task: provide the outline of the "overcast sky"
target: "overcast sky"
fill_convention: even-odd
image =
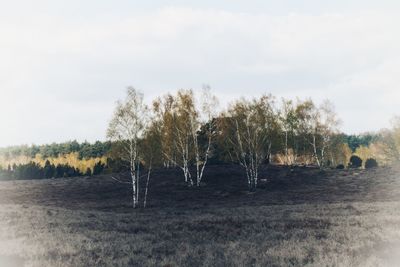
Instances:
[[[224,103],[240,96],[250,97],[268,93],[281,97],[312,97],[317,103],[327,98],[333,101],[343,122],[342,131],[349,133],[356,133],[388,127],[392,116],[400,113],[400,15],[400,1],[329,1],[269,0],[243,1],[190,1],[76,0],[22,1],[0,1],[0,146],[23,144],[58,142],[75,139],[82,141],[104,140],[106,128],[116,100],[123,97],[127,86],[131,85],[143,91],[147,99],[181,88],[200,89],[203,84],[209,84]]]

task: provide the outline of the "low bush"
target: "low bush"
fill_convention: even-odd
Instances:
[[[362,167],[362,164],[363,162],[361,158],[355,155],[354,155],[350,158],[349,167],[352,168],[358,168]]]
[[[371,158],[370,158],[366,160],[365,164],[365,168],[368,169],[374,168],[378,167],[378,163],[375,159]]]
[[[338,164],[340,165],[337,165],[336,169],[341,170],[342,170],[346,167],[342,164]]]

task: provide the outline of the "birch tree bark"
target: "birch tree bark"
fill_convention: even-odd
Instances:
[[[114,144],[118,146],[119,155],[122,160],[129,163],[129,172],[131,180],[132,192],[132,204],[133,208],[137,208],[139,201],[140,177],[140,161],[144,151],[141,151],[139,144],[144,135],[144,133],[149,121],[148,114],[148,109],[143,100],[143,94],[130,86],[127,90],[127,98],[123,101],[118,101],[112,119],[109,124],[107,132],[107,136]]]

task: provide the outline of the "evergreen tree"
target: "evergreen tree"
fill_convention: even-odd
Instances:
[[[102,173],[105,167],[105,165],[100,161],[96,163],[93,170],[93,175],[98,175]]]
[[[87,168],[85,175],[86,176],[92,176],[92,170],[89,168]]]
[[[44,178],[53,178],[55,175],[55,166],[51,164],[49,160],[46,160],[44,168]]]

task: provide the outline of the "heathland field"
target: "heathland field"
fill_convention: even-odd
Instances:
[[[200,188],[187,188],[179,170],[159,170],[154,173],[150,185],[148,208],[132,210],[129,185],[118,183],[108,176],[0,182],[0,266],[263,266],[400,266],[400,169],[392,167],[369,170],[321,170],[309,168],[287,168],[272,166],[262,172],[260,185],[256,192],[248,192],[242,169],[231,165],[221,166],[210,166],[206,171],[204,183]]]

